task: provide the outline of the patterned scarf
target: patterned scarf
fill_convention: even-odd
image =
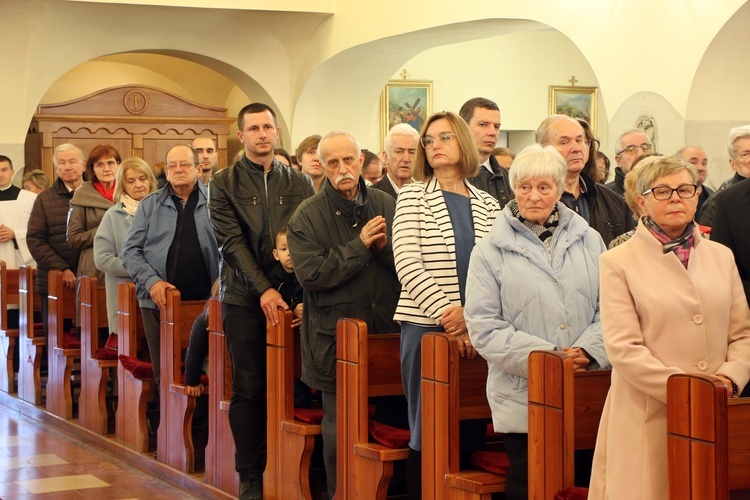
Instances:
[[[537,224],[537,223],[526,219],[522,217],[516,200],[513,200],[508,203],[514,217],[518,219],[522,224],[528,228],[543,242],[545,242],[552,237],[559,224],[559,216],[557,207],[555,206],[544,225]]]
[[[670,239],[656,223],[647,216],[643,216],[642,220],[644,224],[654,236],[663,246],[663,253],[674,252],[683,265],[687,268],[691,250],[694,245],[694,221],[690,222],[681,236],[675,239]]]

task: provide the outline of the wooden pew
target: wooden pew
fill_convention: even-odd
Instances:
[[[210,298],[209,304],[209,437],[206,449],[206,482],[232,495],[236,495],[239,489],[239,477],[235,469],[235,446],[229,422],[228,413],[232,389],[232,365],[225,339],[223,327],[221,302],[216,298]]]
[[[0,390],[9,393],[15,393],[15,365],[14,361],[19,333],[17,326],[11,328],[8,321],[8,308],[12,305],[18,305],[19,273],[17,269],[8,270],[5,261],[0,261],[0,385]]]
[[[76,318],[75,290],[65,287],[62,270],[49,270],[48,277],[48,377],[46,388],[46,407],[49,412],[59,417],[67,419],[73,418],[73,408],[72,375],[74,363],[80,360],[81,348],[67,348],[63,346],[64,330],[64,319]]]
[[[79,400],[79,424],[84,427],[98,434],[105,435],[111,432],[109,428],[109,418],[106,401],[108,381],[114,373],[118,364],[117,359],[98,359],[95,354],[100,347],[99,336],[99,329],[108,327],[106,288],[98,285],[97,277],[91,276],[82,276],[79,281],[80,296],[81,342],[81,394]]]
[[[387,334],[367,335],[367,326],[363,321],[356,319],[340,318],[337,325],[337,477],[336,498],[370,498],[385,499],[389,483],[393,473],[393,461],[407,459],[408,448],[389,448],[378,443],[370,442],[368,432],[368,415],[369,397],[403,395],[400,362],[400,334]]]
[[[726,389],[721,380],[712,376],[693,374],[672,375],[667,382],[667,430],[669,481],[669,498],[684,500],[725,500],[730,498],[730,491],[750,489],[750,398],[728,399]],[[746,491],[735,498],[748,498]]]
[[[298,338],[291,327],[293,316],[292,311],[278,308],[279,323],[275,326],[268,322],[267,327],[267,460],[264,476],[264,494],[269,498],[295,499],[300,498],[312,498],[311,488],[309,478],[311,457],[313,452],[315,437],[321,434],[321,425],[298,421],[294,414],[294,378],[299,377],[301,372],[301,363]]]
[[[188,348],[191,329],[196,318],[204,309],[207,301],[181,301],[179,289],[167,289],[165,293],[166,297],[166,307],[161,311],[160,334],[161,377],[160,384],[160,423],[157,435],[157,459],[183,472],[192,473],[195,468],[195,453],[192,434],[192,423],[197,397],[187,395],[187,387],[184,383],[181,370],[183,353]]]
[[[23,265],[19,269],[19,359],[17,389],[19,398],[33,405],[41,405],[42,401],[41,372],[41,359],[44,347],[46,342],[42,332],[36,332],[34,326],[34,311],[40,307],[42,301],[36,290],[36,269]]]
[[[127,447],[142,453],[149,451],[149,437],[146,416],[146,404],[155,389],[153,378],[139,379],[123,368],[122,363],[118,363],[118,406],[116,414],[116,434],[117,440]],[[118,354],[138,358],[138,337],[144,338],[142,316],[137,302],[135,284],[129,281],[118,284]]]
[[[594,449],[601,415],[610,384],[611,370],[598,370],[575,372],[572,360],[561,351],[534,351],[529,355],[528,386],[529,416],[529,451],[528,458],[529,480],[529,499],[547,500],[553,498],[562,488],[574,488],[574,450]]]
[[[492,493],[505,491],[506,476],[476,469],[460,470],[460,447],[459,424],[461,420],[491,418],[491,411],[486,397],[487,363],[482,357],[469,360],[460,356],[460,340],[442,333],[428,333],[422,337],[422,495],[424,499],[489,499]]]

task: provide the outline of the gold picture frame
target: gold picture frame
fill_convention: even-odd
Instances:
[[[419,132],[424,122],[432,113],[432,81],[388,81],[381,95],[381,146],[382,148],[385,136],[392,126],[398,123],[408,123]]]
[[[597,110],[597,87],[549,86],[549,114],[562,114],[576,118],[584,118],[589,124],[592,130],[596,134]]]

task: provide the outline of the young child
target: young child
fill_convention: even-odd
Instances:
[[[188,348],[185,359],[185,380],[188,395],[198,397],[204,393],[204,388],[200,381],[201,374],[204,373],[204,363],[208,354],[208,301],[206,301],[206,305],[203,311],[196,318],[191,330]],[[212,286],[211,297],[217,297],[219,292],[219,280],[217,279]]]
[[[302,296],[303,290],[296,277],[292,261],[287,242],[287,233],[286,228],[282,228],[277,234],[275,240],[275,248],[273,252],[274,257],[280,264],[283,270],[274,276],[275,281],[279,283],[277,290],[293,312],[292,328],[296,328],[301,325],[303,310]],[[309,408],[311,404],[311,389],[299,379],[294,379],[294,395],[295,407],[302,408]]]
[[[275,238],[275,248],[273,252],[274,257],[281,265],[283,272],[278,273],[276,277],[280,283],[277,290],[293,312],[293,318],[292,327],[295,328],[301,324],[303,309],[302,298],[302,288],[296,277],[287,242],[287,233],[286,228],[282,228],[277,234]]]

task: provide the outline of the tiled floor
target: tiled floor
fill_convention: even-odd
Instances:
[[[139,471],[111,457],[82,444],[55,430],[0,404],[0,500],[25,499],[141,499],[156,500],[196,498],[184,492]]]

